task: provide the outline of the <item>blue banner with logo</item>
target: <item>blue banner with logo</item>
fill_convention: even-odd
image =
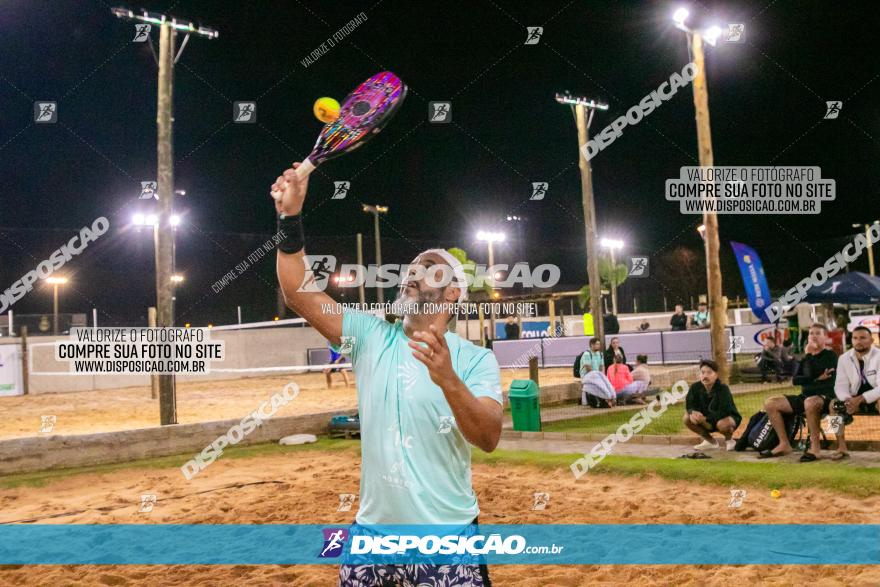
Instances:
[[[433,526],[287,525],[191,525],[135,524],[124,525],[0,524],[0,564],[473,564],[775,564],[880,564],[880,524],[835,525],[737,524],[471,525],[465,527]],[[841,544],[859,545],[855,548],[833,548]]]
[[[756,251],[747,245],[733,241],[730,242],[737,260],[750,306],[754,314],[764,323],[769,323],[770,319],[764,309],[772,303],[769,289],[761,260]]]

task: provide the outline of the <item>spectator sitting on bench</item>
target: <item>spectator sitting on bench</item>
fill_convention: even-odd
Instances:
[[[609,345],[604,354],[604,365],[607,370],[615,361],[615,357],[622,357],[622,363],[626,366],[627,361],[625,351],[620,345],[619,338],[613,337],[610,341]]]
[[[827,336],[827,329],[824,325],[816,323],[809,328],[806,352],[792,380],[793,384],[801,386],[801,394],[770,397],[765,401],[764,408],[780,440],[779,444],[771,450],[766,450],[759,453],[759,458],[770,458],[777,457],[793,452],[785,429],[784,414],[805,415],[810,437],[810,446],[800,459],[801,462],[812,462],[820,458],[820,420],[822,415],[828,414],[830,404],[834,396],[835,374],[837,358],[834,352],[826,348]]]
[[[770,336],[764,343],[764,347],[759,360],[759,365],[761,372],[761,383],[765,383],[769,381],[769,373],[772,371],[775,375],[776,382],[781,382],[783,379],[782,375],[783,371],[782,351],[782,347],[778,345],[774,337]]]
[[[718,379],[718,364],[710,360],[703,360],[700,364],[700,380],[691,386],[686,397],[686,413],[683,418],[683,422],[686,427],[703,438],[703,442],[693,447],[697,450],[714,449],[721,448],[711,435],[713,431],[721,432],[726,441],[725,447],[729,452],[736,445],[731,437],[743,419],[736,408],[730,389]]]
[[[614,356],[614,363],[607,370],[607,376],[617,394],[617,400],[618,404],[632,403],[645,404],[642,393],[647,386],[642,382],[634,382],[632,374],[628,366],[624,364],[623,359],[620,355]]]
[[[857,325],[852,332],[852,348],[838,358],[837,375],[834,390],[837,399],[845,403],[847,415],[872,413],[878,414],[878,399],[880,399],[880,379],[877,374],[880,369],[880,350],[873,346],[872,332],[866,327]],[[838,445],[837,451],[831,456],[832,461],[848,458],[844,435],[845,426],[841,425],[837,433]],[[832,405],[831,413],[838,414],[837,409]]]
[[[615,405],[617,395],[613,387],[604,373],[604,360],[601,348],[601,340],[595,337],[590,340],[590,347],[581,355],[580,369],[582,384],[582,405],[590,405],[594,407],[611,407]],[[596,399],[595,403],[589,401],[588,395]]]

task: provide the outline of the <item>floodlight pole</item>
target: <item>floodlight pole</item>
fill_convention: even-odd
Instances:
[[[145,11],[141,14],[122,8],[114,8],[110,11],[117,17],[160,26],[159,41],[157,119],[157,194],[159,201],[159,212],[154,234],[156,265],[157,312],[156,327],[174,327],[173,286],[171,278],[174,272],[174,228],[171,223],[175,190],[173,182],[173,72],[174,64],[182,54],[175,51],[176,31],[184,31],[186,36],[181,47],[181,53],[192,33],[210,39],[218,37],[218,31],[195,26],[191,23],[185,24],[161,14],[151,14]],[[175,374],[162,374],[158,376],[159,382],[160,425],[177,424]]]
[[[556,102],[573,105],[578,136],[578,154],[582,185],[582,203],[584,211],[584,219],[586,243],[588,280],[590,289],[590,312],[593,318],[594,336],[601,340],[602,348],[605,348],[602,306],[602,291],[600,278],[595,205],[593,190],[591,166],[583,151],[588,143],[588,129],[596,109],[607,110],[608,106],[588,99],[556,94]]]
[[[719,380],[725,383],[729,383],[729,368],[727,358],[727,345],[724,337],[726,322],[726,304],[722,294],[722,279],[720,267],[720,245],[717,214],[707,209],[703,217],[707,271],[708,301],[710,313],[710,331],[713,359],[719,366]],[[700,166],[704,168],[714,166],[714,161],[710,127],[707,86],[705,71],[702,35],[697,31],[691,31],[692,54],[697,71],[692,83],[694,96]]]

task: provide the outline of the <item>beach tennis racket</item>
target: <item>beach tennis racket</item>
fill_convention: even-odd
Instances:
[[[362,83],[346,97],[340,109],[339,117],[334,121],[324,126],[311,152],[295,171],[302,178],[306,177],[321,163],[349,152],[363,145],[388,123],[404,101],[408,89],[400,78],[391,72],[386,71],[374,75]],[[276,191],[271,194],[277,201],[281,196],[281,191]]]

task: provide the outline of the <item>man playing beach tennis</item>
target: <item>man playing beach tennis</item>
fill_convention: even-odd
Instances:
[[[489,453],[498,445],[502,424],[502,400],[499,367],[493,354],[446,330],[455,317],[454,305],[466,299],[467,283],[462,265],[444,249],[431,249],[416,256],[403,282],[397,302],[402,319],[393,324],[375,316],[358,311],[327,312],[336,303],[322,291],[302,291],[306,272],[303,231],[300,216],[308,182],[295,173],[296,163],[273,184],[272,191],[284,193],[275,203],[285,240],[278,247],[277,270],[286,303],[333,344],[349,343],[357,387],[361,429],[362,465],[358,524],[439,524],[465,527],[476,521],[479,510],[471,482],[470,443]],[[479,565],[342,565],[339,584],[345,587],[389,585],[489,585],[485,567]],[[447,273],[446,286],[431,276]]]

